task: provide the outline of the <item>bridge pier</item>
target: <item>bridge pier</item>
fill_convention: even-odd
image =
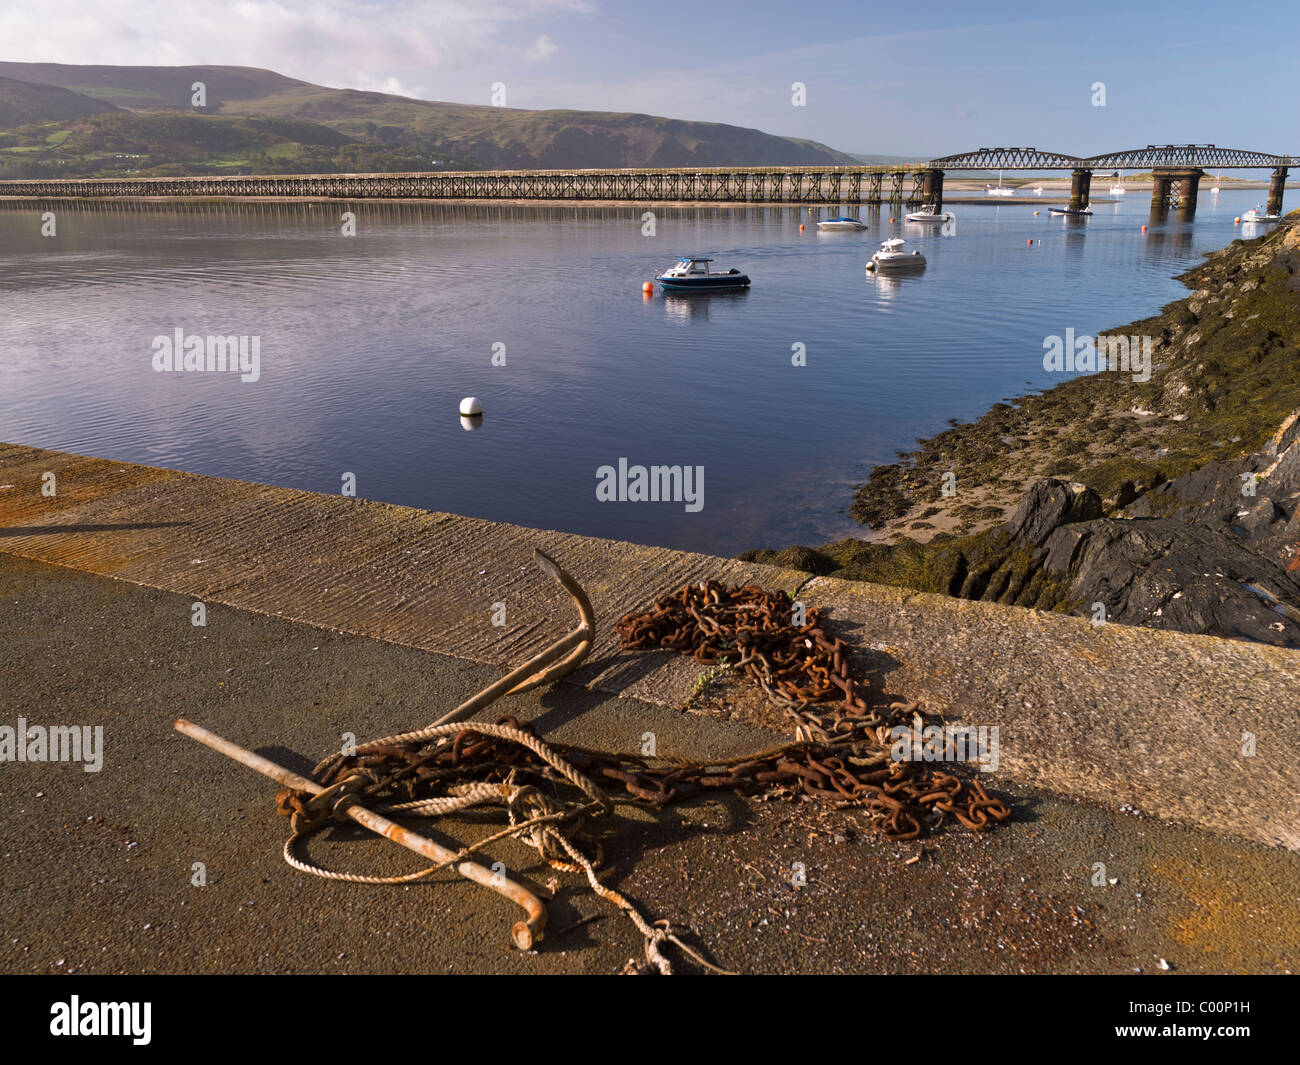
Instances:
[[[1158,168],[1153,170],[1153,189],[1151,205],[1153,209],[1165,208],[1171,205],[1190,212],[1195,210],[1198,198],[1199,182],[1204,172],[1198,168]]]
[[[1165,209],[1169,206],[1171,179],[1158,173],[1153,173],[1153,184],[1151,206],[1153,210]]]
[[[1280,215],[1282,211],[1283,197],[1288,168],[1283,165],[1274,170],[1271,176],[1266,207],[1268,213]]]
[[[1069,207],[1076,210],[1087,207],[1089,202],[1092,171],[1085,169],[1074,169],[1072,174],[1070,200]]]
[[[943,169],[928,169],[924,172],[923,193],[926,202],[935,204],[936,210],[942,210],[944,173]]]

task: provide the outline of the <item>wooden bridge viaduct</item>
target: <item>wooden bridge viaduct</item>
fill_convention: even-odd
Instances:
[[[1026,148],[988,148],[908,166],[813,166],[439,172],[363,174],[28,179],[0,181],[0,197],[53,199],[118,197],[504,200],[672,202],[735,202],[793,204],[895,204],[942,203],[945,171],[1071,170],[1071,206],[1087,205],[1092,173],[1097,170],[1151,170],[1155,176],[1153,206],[1195,207],[1198,180],[1206,168],[1268,168],[1273,171],[1268,200],[1270,211],[1279,212],[1288,167],[1300,165],[1298,158],[1203,145],[1154,146],[1084,158]]]

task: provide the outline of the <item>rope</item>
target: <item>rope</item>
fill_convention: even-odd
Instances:
[[[460,850],[454,857],[410,874],[382,876],[332,870],[295,856],[294,845],[332,823],[346,820],[346,809],[362,797],[388,790],[403,777],[401,768],[381,777],[370,768],[353,766],[318,795],[307,797],[288,789],[279,794],[280,810],[291,815],[293,831],[283,848],[284,861],[298,871],[329,880],[372,885],[403,885],[421,881],[506,837],[514,838],[534,849],[554,869],[584,875],[594,892],[623,912],[643,936],[646,963],[665,976],[674,971],[662,948],[671,944],[706,968],[726,974],[689,947],[665,921],[653,926],[630,900],[601,881],[597,870],[604,852],[595,844],[596,858],[588,858],[558,826],[571,821],[575,832],[586,816],[607,816],[615,806],[605,793],[550,745],[526,731],[508,724],[474,724],[452,723],[394,735],[357,746],[351,756],[333,756],[317,765],[313,775],[324,780],[340,773],[348,762],[394,748],[409,749],[435,741],[445,750],[449,736],[459,742],[471,734],[513,743],[533,753],[563,781],[579,791],[587,801],[565,803],[547,796],[537,786],[481,781],[450,785],[448,794],[402,802],[367,805],[377,813],[434,818],[482,806],[505,806],[509,826]]]
[[[665,804],[713,791],[814,799],[864,811],[877,831],[895,840],[917,838],[950,817],[978,832],[1009,818],[1007,803],[989,796],[980,782],[913,762],[895,761],[890,751],[890,730],[909,719],[918,735],[925,722],[913,701],[874,707],[866,698],[866,683],[852,675],[847,646],[822,630],[815,608],[796,627],[790,597],[751,586],[731,589],[712,581],[689,585],[643,612],[627,615],[615,625],[627,649],[666,647],[705,663],[725,663],[758,685],[795,720],[795,741],[754,754],[703,763],[650,764],[639,757],[547,743],[511,717],[492,723],[448,723],[382,737],[321,761],[312,773],[325,789],[316,795],[285,790],[278,795],[279,812],[291,816],[293,832],[284,847],[284,860],[298,871],[332,880],[377,885],[417,883],[507,837],[520,841],[554,869],[584,877],[593,892],[623,913],[643,937],[645,962],[633,970],[672,973],[669,946],[714,972],[726,972],[694,952],[667,921],[650,922],[635,904],[600,879],[603,854],[597,842],[579,839],[586,819],[611,816],[618,801]],[[503,810],[507,825],[437,864],[410,874],[380,876],[331,870],[297,857],[294,845],[330,824],[347,820],[347,808],[359,803],[380,814],[433,819],[482,807]]]

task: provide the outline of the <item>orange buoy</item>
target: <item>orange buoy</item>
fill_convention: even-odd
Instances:
[[[1027,245],[1031,245],[1033,244],[1033,240],[1032,238],[1027,240]]]
[[[646,281],[642,287],[643,294],[649,295],[653,295],[654,289],[654,282]]]
[[[889,221],[892,225],[895,221],[895,220],[892,216],[889,220]]]
[[[1146,233],[1148,229],[1147,224],[1146,226],[1145,224],[1141,226],[1141,232]]]
[[[1235,217],[1234,220],[1234,225],[1240,224],[1241,220],[1240,217]]]
[[[805,230],[805,226],[801,223],[799,226],[799,231],[802,232]]]

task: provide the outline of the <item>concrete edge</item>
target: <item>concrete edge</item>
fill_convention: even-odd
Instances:
[[[0,498],[0,551],[293,620],[502,667],[521,663],[573,624],[572,606],[529,561],[534,545],[553,553],[587,589],[597,610],[598,632],[590,661],[572,679],[588,687],[676,707],[689,697],[704,668],[679,656],[620,653],[610,621],[694,580],[711,578],[796,591],[807,605],[827,608],[832,627],[857,647],[855,660],[882,688],[921,703],[953,724],[997,728],[997,768],[986,780],[1020,782],[1292,849],[1300,849],[1300,790],[1299,651],[1113,624],[1096,628],[1083,619],[832,579],[715,557],[55,452],[0,443]],[[41,495],[42,476],[51,471],[58,481],[55,497]],[[492,605],[506,602],[507,626],[491,625]]]

